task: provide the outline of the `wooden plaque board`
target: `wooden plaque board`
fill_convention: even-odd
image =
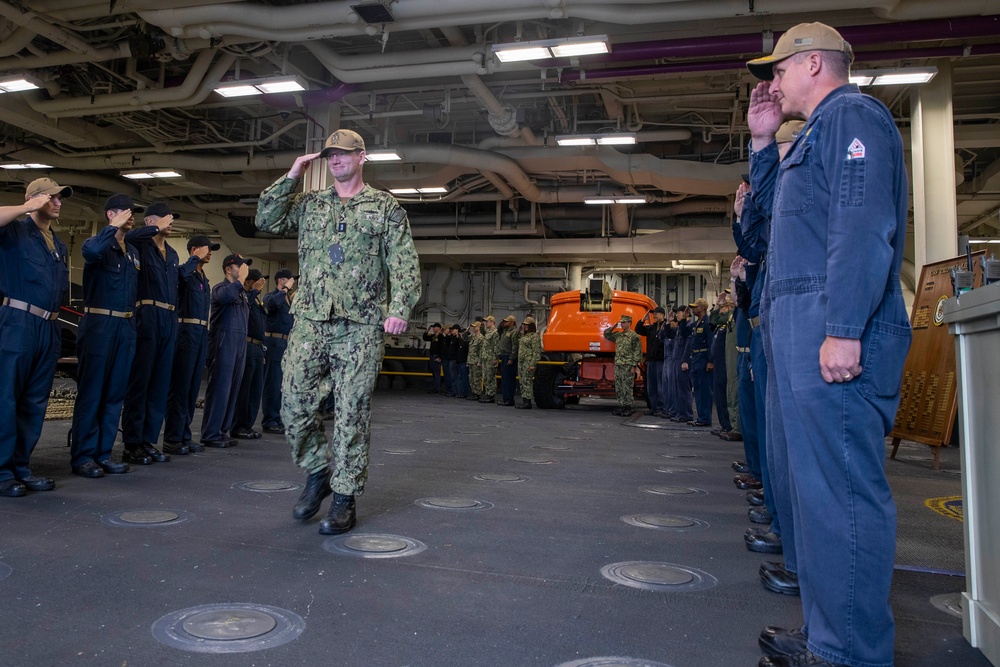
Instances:
[[[967,258],[963,256],[925,265],[922,269],[911,313],[912,342],[904,367],[900,401],[892,433],[894,459],[900,438],[936,447],[950,443],[957,410],[957,387],[955,347],[954,340],[942,318],[943,301],[954,296],[951,280],[951,268],[967,268]],[[981,251],[972,254],[975,288],[982,286],[982,272],[980,260],[987,252]],[[938,468],[938,453],[935,449],[935,468]]]

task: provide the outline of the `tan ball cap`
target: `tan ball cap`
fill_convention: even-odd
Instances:
[[[798,53],[817,50],[836,51],[848,54],[852,63],[854,59],[852,48],[834,28],[818,22],[798,24],[783,34],[770,55],[748,61],[747,68],[756,78],[766,81],[773,80],[772,65]]]
[[[799,120],[787,121],[780,126],[775,136],[776,143],[788,143],[792,142],[798,137],[805,125],[805,121]]]
[[[365,144],[363,138],[357,133],[351,130],[343,129],[339,129],[329,136],[325,143],[324,149],[320,153],[320,158],[325,158],[331,153],[333,149],[338,149],[348,151],[365,150]]]
[[[73,191],[71,187],[67,186],[61,186],[55,181],[49,178],[41,178],[33,181],[28,184],[25,192],[26,198],[30,198],[42,194],[53,196],[58,195],[63,198],[68,198],[73,195]]]

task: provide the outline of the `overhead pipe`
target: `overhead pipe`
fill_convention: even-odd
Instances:
[[[26,28],[72,51],[82,54],[92,53],[95,49],[83,39],[72,34],[63,29],[56,26],[41,18],[34,12],[24,10],[9,3],[4,0],[0,0],[0,15],[18,25]]]
[[[19,52],[28,46],[38,34],[23,26],[19,26],[9,35],[3,38],[0,42],[0,57],[5,57],[13,55]]]
[[[311,52],[323,66],[340,81],[351,83],[366,83],[446,76],[457,76],[478,73],[483,66],[471,59],[466,61],[420,64],[368,69],[346,70],[339,68],[336,63],[336,52],[321,42],[307,42],[302,45]]]
[[[626,237],[630,235],[631,227],[628,214],[628,207],[623,204],[613,204],[609,206],[612,223],[612,227],[616,235],[620,237]]]
[[[182,85],[163,89],[150,89],[88,97],[62,98],[51,100],[27,99],[33,108],[51,118],[74,117],[132,111],[193,106],[203,101],[235,62],[236,57],[224,52],[214,66],[209,67],[216,53],[207,50],[200,53]]]
[[[126,58],[131,56],[131,51],[128,42],[124,41],[109,47],[100,48],[84,53],[68,50],[36,56],[25,57],[21,58],[15,57],[0,58],[0,71],[36,69],[46,67],[54,67],[72,64],[103,62],[120,58]]]

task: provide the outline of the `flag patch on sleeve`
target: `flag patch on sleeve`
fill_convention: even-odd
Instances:
[[[861,159],[865,158],[866,150],[865,146],[859,139],[855,138],[849,146],[847,159],[851,160],[854,159]]]

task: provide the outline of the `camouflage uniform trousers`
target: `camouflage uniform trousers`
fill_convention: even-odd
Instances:
[[[483,376],[483,391],[481,395],[494,400],[497,389],[497,358],[491,361],[483,361],[481,367],[481,372]]]
[[[632,373],[632,366],[628,366],[615,364],[615,389],[618,402],[621,408],[632,409],[634,401],[634,377]]]
[[[530,360],[519,360],[518,367],[519,389],[522,400],[528,401],[533,400],[533,385],[535,373],[535,369],[531,367]]]
[[[483,376],[481,362],[469,362],[469,369],[471,394],[478,396],[482,394],[483,390]]]
[[[332,473],[330,485],[335,492],[345,495],[363,494],[369,459],[371,397],[375,388],[384,348],[382,327],[335,318],[327,322],[296,318],[289,339],[283,362],[282,399],[281,415],[294,462],[310,474],[329,466]],[[320,413],[321,403],[332,391],[336,407],[329,440]]]

